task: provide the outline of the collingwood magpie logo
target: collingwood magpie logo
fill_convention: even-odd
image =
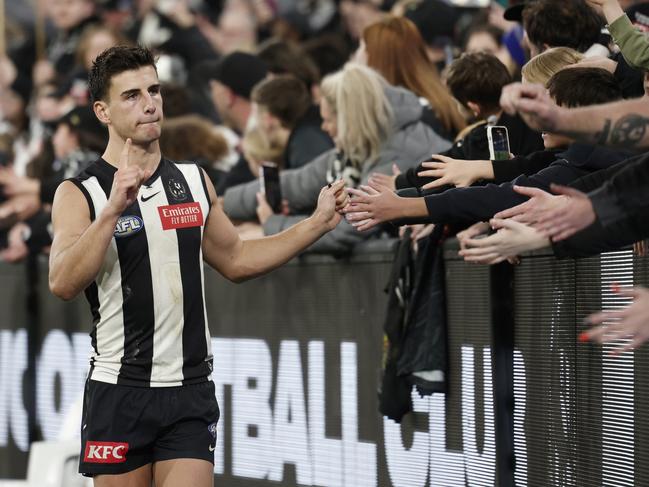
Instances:
[[[144,225],[143,221],[140,217],[132,215],[126,216],[121,216],[118,220],[115,227],[114,236],[118,238],[128,237],[133,235],[143,229]]]
[[[208,426],[208,430],[212,436],[216,439],[217,433],[217,423],[215,422],[213,423],[212,423]]]
[[[172,197],[176,200],[180,201],[186,199],[187,195],[187,192],[184,185],[182,183],[178,182],[173,179],[169,179],[167,183],[168,185],[169,191]]]
[[[214,444],[210,444],[208,447],[208,451],[212,452],[215,450],[217,434],[217,423],[215,422],[213,423],[212,423],[208,426],[208,430],[213,437],[214,439]]]

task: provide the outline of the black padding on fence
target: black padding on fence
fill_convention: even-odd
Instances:
[[[399,426],[376,413],[383,344],[384,289],[392,257],[387,247],[344,259],[307,255],[262,278],[239,285],[230,284],[212,271],[206,271],[207,305],[215,356],[214,378],[222,413],[215,469],[218,486],[320,485],[453,487],[466,485],[593,486],[649,485],[649,417],[649,349],[614,357],[597,345],[576,343],[583,316],[603,307],[612,308],[625,303],[610,292],[610,283],[649,285],[647,259],[623,252],[577,261],[558,261],[545,252],[525,257],[520,265],[489,268],[466,264],[457,257],[452,241],[445,251],[448,325],[448,395],[413,399],[414,410]],[[0,265],[0,456],[0,478],[25,478],[29,441],[55,438],[65,415],[83,387],[90,317],[83,298],[66,304],[48,294],[46,262],[42,260],[30,297],[30,276],[23,266]]]

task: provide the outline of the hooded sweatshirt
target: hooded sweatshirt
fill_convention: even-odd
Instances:
[[[381,146],[378,158],[366,161],[360,169],[358,177],[361,184],[366,184],[372,172],[391,174],[393,162],[403,171],[413,167],[432,153],[444,151],[451,147],[451,143],[441,137],[429,127],[420,121],[422,114],[422,107],[416,95],[402,88],[387,86],[385,92],[393,111],[392,131]],[[332,168],[339,163],[340,155],[336,149],[331,149],[299,169],[281,171],[280,176],[282,197],[288,201],[292,215],[272,215],[264,225],[265,235],[275,234],[306,218],[315,209],[321,188],[329,182],[327,176],[332,174]],[[247,221],[256,219],[256,194],[260,189],[258,180],[228,189],[224,196],[224,209],[229,218]],[[365,239],[374,232],[359,233],[344,218],[337,228],[325,235],[310,248],[315,251],[333,253],[344,253],[350,251],[354,244]],[[349,183],[358,179],[353,178]]]

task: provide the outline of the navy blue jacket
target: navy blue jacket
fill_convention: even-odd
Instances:
[[[546,168],[531,176],[521,175],[511,182],[464,188],[453,188],[438,194],[432,194],[425,197],[430,221],[434,223],[447,223],[463,225],[490,219],[495,213],[517,205],[528,199],[513,190],[513,185],[535,187],[548,191],[551,183],[566,185],[593,172],[607,168],[630,157],[634,153],[627,151],[578,143],[573,143],[563,152],[557,154],[557,159]]]

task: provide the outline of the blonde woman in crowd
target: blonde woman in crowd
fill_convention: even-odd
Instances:
[[[324,78],[321,85],[322,97],[320,109],[323,120],[323,130],[335,140],[336,148],[326,152],[301,168],[282,172],[280,176],[283,197],[287,199],[292,215],[276,215],[268,208],[257,209],[258,181],[231,188],[224,195],[224,209],[231,218],[244,221],[259,218],[265,234],[273,234],[307,216],[315,207],[320,186],[344,178],[347,186],[356,187],[367,182],[371,172],[391,173],[393,164],[403,170],[413,167],[436,150],[446,150],[451,144],[419,120],[423,109],[416,95],[402,88],[391,87],[375,70],[351,62],[340,71]],[[330,235],[320,240],[313,248],[318,251],[341,253],[349,251],[353,245],[368,237],[356,231],[344,220]]]

